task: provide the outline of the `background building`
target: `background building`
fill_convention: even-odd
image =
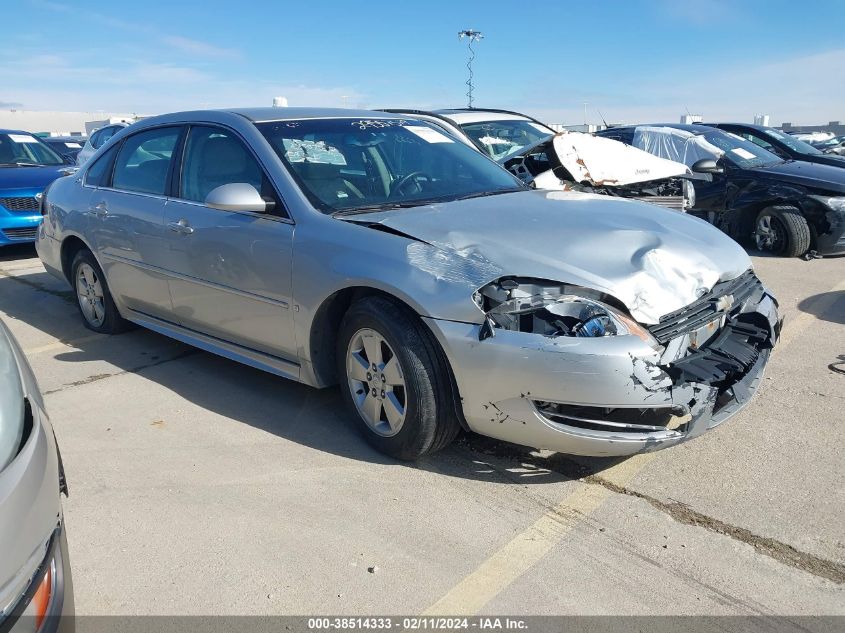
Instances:
[[[86,122],[99,121],[122,120],[134,120],[138,117],[131,113],[112,113],[101,111],[78,112],[41,111],[10,109],[0,109],[0,128],[17,129],[35,133],[48,133],[52,135],[85,135],[94,130],[86,130]]]

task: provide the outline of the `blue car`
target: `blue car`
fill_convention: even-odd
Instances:
[[[69,167],[68,161],[32,134],[21,131],[0,129],[0,247],[13,244],[35,241],[38,226],[41,221],[40,200],[42,192],[56,178],[72,173],[73,169]]]

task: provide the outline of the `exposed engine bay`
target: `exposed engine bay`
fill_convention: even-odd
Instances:
[[[607,172],[613,173],[612,156],[606,156],[607,148],[601,146],[603,162],[612,163],[603,165],[601,171],[591,168],[578,151],[586,142],[606,144],[609,139],[599,139],[586,134],[568,133],[554,136],[503,160],[502,165],[523,181],[542,189],[561,189],[636,199],[680,211],[690,208],[695,202],[693,187],[683,175],[666,176],[648,179],[652,174],[651,169],[646,167],[635,169],[634,174],[608,176]],[[610,142],[623,148],[635,149],[614,141]],[[683,166],[679,166],[672,172],[683,174]],[[593,165],[596,159],[592,158],[589,165]],[[654,157],[645,153],[648,160]],[[638,175],[645,180],[637,180]]]

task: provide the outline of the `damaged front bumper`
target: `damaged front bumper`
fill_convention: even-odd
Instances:
[[[441,343],[454,371],[466,422],[472,431],[508,442],[571,454],[594,456],[621,456],[662,449],[699,436],[743,409],[759,387],[771,350],[778,339],[781,325],[775,300],[751,273],[715,288],[714,292],[650,329],[662,345],[656,350],[634,335],[595,338],[555,337],[498,329],[495,336],[479,341],[479,325],[432,319],[425,319]]]

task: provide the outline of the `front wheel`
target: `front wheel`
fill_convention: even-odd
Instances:
[[[83,249],[76,254],[71,267],[72,281],[77,298],[77,302],[84,324],[87,328],[99,333],[112,334],[122,332],[130,327],[130,323],[121,317],[114,303],[102,270],[90,251]]]
[[[454,412],[447,367],[435,341],[418,318],[402,306],[387,298],[375,296],[365,298],[353,304],[343,319],[338,338],[338,373],[345,402],[356,418],[367,441],[380,451],[398,459],[414,460],[444,447],[454,439],[460,428]]]
[[[756,245],[759,250],[787,257],[796,257],[802,255],[809,249],[811,241],[810,226],[797,208],[785,206],[768,207],[761,211],[757,217],[753,237]]]

